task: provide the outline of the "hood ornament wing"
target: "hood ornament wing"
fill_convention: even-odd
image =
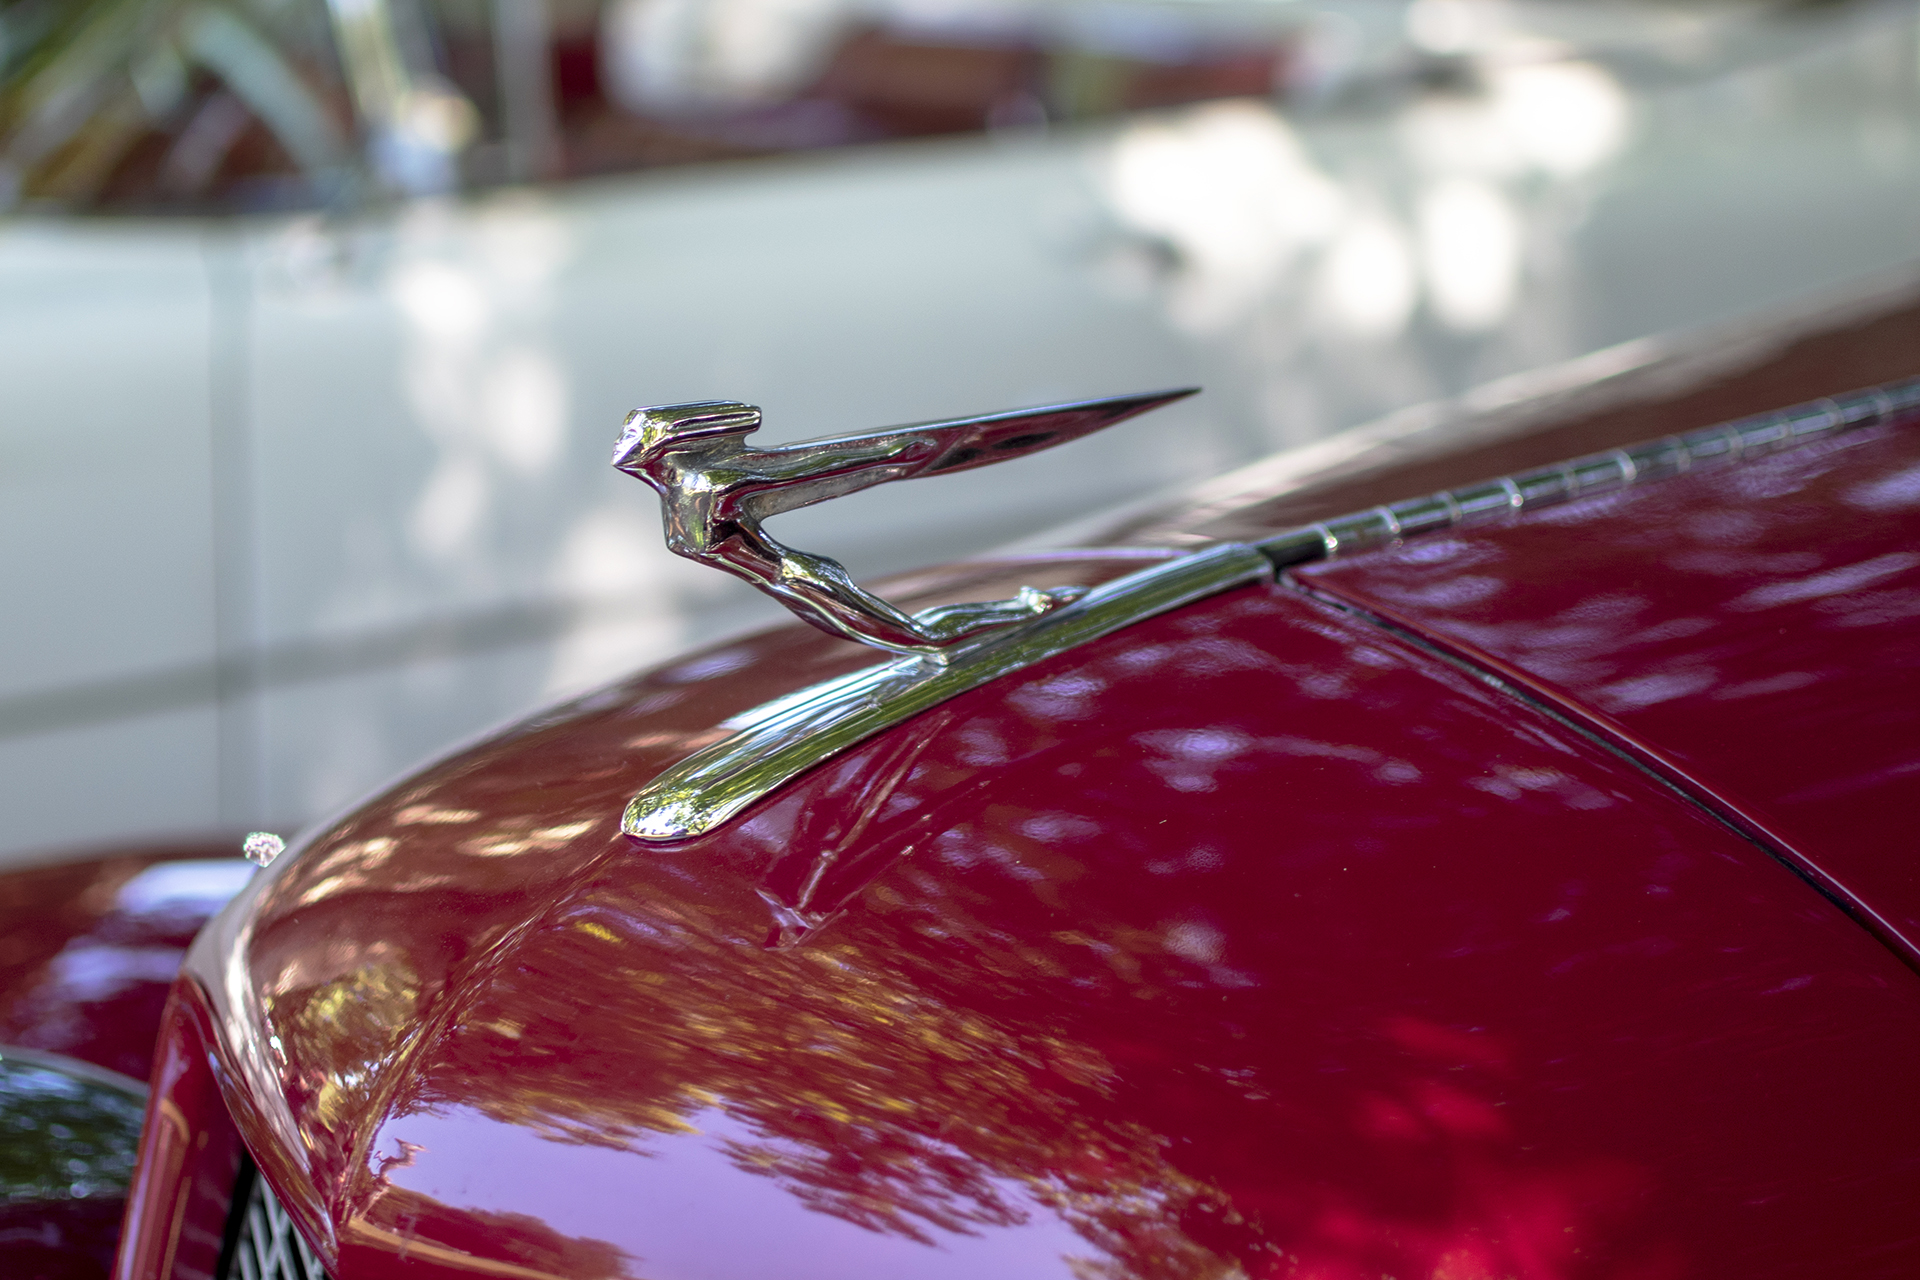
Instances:
[[[636,409],[629,415],[611,461],[616,468],[647,483],[661,494],[667,544],[676,553],[733,573],[777,598],[802,619],[827,632],[889,651],[942,658],[958,643],[991,628],[1038,618],[1084,594],[1084,588],[1024,589],[1011,599],[940,606],[909,615],[856,585],[838,561],[782,545],[762,529],[766,518],[886,482],[959,471],[1017,458],[1078,438],[1197,391],[1189,388],[897,427],[760,449],[744,441],[762,422],[759,408],[725,400]]]

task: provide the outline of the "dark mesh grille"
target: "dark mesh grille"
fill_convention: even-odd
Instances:
[[[248,1187],[245,1206],[238,1219],[228,1263],[223,1271],[222,1280],[329,1280],[323,1268],[301,1238],[287,1215],[261,1177],[243,1178]]]

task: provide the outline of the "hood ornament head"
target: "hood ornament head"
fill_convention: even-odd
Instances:
[[[736,574],[774,596],[805,621],[830,633],[890,651],[939,657],[982,630],[1033,619],[1084,594],[1082,588],[1024,589],[1012,599],[940,606],[909,615],[859,587],[837,561],[784,546],[765,533],[761,522],[769,517],[886,482],[964,470],[1018,457],[1069,441],[1190,394],[1192,388],[913,425],[758,449],[744,441],[761,423],[760,409],[735,402],[709,401],[638,409],[629,414],[612,460],[615,467],[646,482],[661,494],[667,544],[676,553]]]

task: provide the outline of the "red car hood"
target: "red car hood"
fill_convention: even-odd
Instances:
[[[617,826],[630,793],[740,710],[873,658],[798,627],[712,650],[540,716],[439,763],[310,838],[204,939],[189,967],[231,1037],[220,1049],[231,1107],[264,1171],[343,1280],[428,1273],[579,1277],[1016,1277],[1897,1275],[1920,1268],[1911,1208],[1920,1196],[1920,985],[1900,960],[1761,847],[1619,754],[1430,651],[1289,583],[1235,590],[1094,642],[952,700],[801,779],[710,836],[673,846],[636,846]],[[1117,560],[1012,564],[982,572],[979,593],[1124,572]],[[776,916],[827,921],[777,947]]]
[[[1914,816],[1920,812],[1920,425],[1910,421],[1510,522],[1423,542],[1417,548],[1320,564],[1299,574],[1314,590],[1413,630],[1591,726],[1707,797],[1749,832],[1792,859],[1912,960],[1920,963],[1920,856]]]

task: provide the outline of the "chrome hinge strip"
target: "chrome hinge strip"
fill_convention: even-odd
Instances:
[[[914,657],[868,667],[767,703],[722,724],[733,733],[671,767],[634,796],[624,812],[623,831],[639,840],[660,842],[690,838],[708,832],[801,773],[932,706],[1005,675],[1170,610],[1236,586],[1272,579],[1273,565],[1266,555],[1243,544],[1224,544],[1118,578],[1036,620],[989,633],[940,662]]]
[[[1920,377],[1816,401],[1691,432],[1584,457],[1290,529],[1253,544],[1282,568],[1398,543],[1410,537],[1509,516],[1676,476],[1702,466],[1745,460],[1846,431],[1877,425],[1920,408]]]

